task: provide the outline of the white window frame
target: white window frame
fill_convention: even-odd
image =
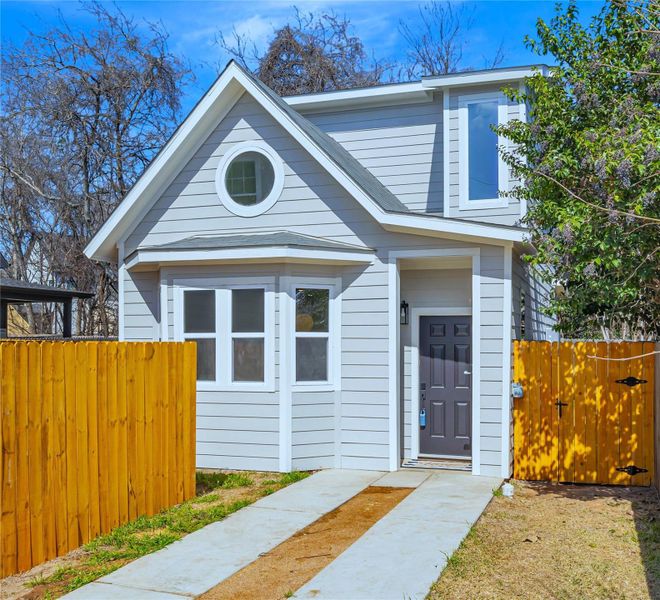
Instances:
[[[176,279],[172,282],[175,288],[174,324],[175,339],[181,341],[190,338],[210,337],[216,339],[216,381],[197,381],[197,389],[207,391],[250,391],[271,392],[275,391],[274,363],[275,359],[275,277],[237,277],[233,278]],[[232,333],[232,291],[236,289],[264,289],[264,333]],[[183,332],[184,306],[184,292],[189,290],[215,290],[216,332],[212,334],[188,334]],[[233,381],[233,339],[240,337],[264,338],[264,382],[241,382]]]
[[[269,210],[279,198],[284,186],[284,174],[283,161],[272,147],[261,140],[246,142],[242,142],[235,145],[223,155],[216,170],[215,181],[216,192],[227,210],[236,215],[244,217],[252,217],[260,215]],[[247,206],[239,204],[231,197],[226,188],[225,181],[227,171],[232,161],[239,156],[248,152],[253,152],[261,154],[270,162],[274,172],[273,186],[269,194],[259,203]],[[257,183],[260,186],[259,175],[256,171]]]
[[[264,285],[256,284],[247,284],[239,286],[233,286],[229,288],[229,299],[226,309],[228,313],[227,317],[228,321],[229,349],[229,368],[228,379],[232,386],[240,387],[259,385],[266,382],[266,371],[271,364],[271,372],[274,361],[266,354],[267,346],[267,321],[266,316],[269,311],[266,307],[266,301],[267,291]],[[233,291],[246,289],[264,289],[264,332],[233,332]],[[245,339],[263,339],[264,343],[264,382],[242,381],[234,381],[234,363],[233,340],[242,338]]]
[[[341,278],[334,278],[290,277],[289,282],[289,292],[288,296],[290,300],[289,316],[290,330],[288,334],[290,338],[291,376],[291,386],[293,391],[335,391],[340,389],[341,373]],[[329,291],[329,315],[328,332],[296,332],[296,289],[321,289]],[[326,381],[296,381],[296,341],[298,337],[328,338],[328,360],[327,371],[328,377]]]
[[[459,210],[475,210],[487,208],[503,208],[508,206],[510,200],[502,194],[509,191],[509,175],[508,168],[498,151],[498,198],[475,200],[469,200],[469,152],[468,109],[469,105],[490,102],[497,102],[498,108],[498,127],[508,122],[508,102],[503,93],[499,92],[460,95],[458,99],[459,171]],[[508,148],[507,139],[498,135],[498,147]]]

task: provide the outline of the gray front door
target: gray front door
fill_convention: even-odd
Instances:
[[[420,454],[466,457],[471,455],[471,404],[472,396],[471,387],[472,371],[471,348],[471,317],[467,316],[444,317],[420,317],[419,351],[420,355],[420,415],[424,410],[425,426],[421,417],[419,421],[420,433]]]

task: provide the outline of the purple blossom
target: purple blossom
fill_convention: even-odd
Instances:
[[[628,189],[631,184],[631,177],[633,165],[629,159],[625,159],[617,165],[615,170],[617,177],[618,177],[623,188]]]
[[[587,277],[591,277],[596,276],[597,272],[597,270],[596,265],[592,262],[588,263],[583,269],[583,274]]]
[[[606,162],[604,158],[599,158],[596,162],[594,166],[596,176],[603,182],[607,177]]]
[[[647,210],[655,207],[656,199],[656,194],[653,190],[644,195],[641,199],[642,205]]]
[[[573,243],[575,238],[573,230],[570,224],[565,224],[561,229],[559,236],[567,245]]]

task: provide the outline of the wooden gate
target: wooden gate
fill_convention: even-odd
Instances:
[[[514,382],[522,384],[523,398],[514,398],[514,477],[518,479],[617,485],[650,485],[653,479],[654,463],[654,344],[649,342],[563,342],[559,343],[516,341],[514,345]]]

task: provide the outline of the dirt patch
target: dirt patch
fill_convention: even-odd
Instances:
[[[261,600],[286,598],[308,581],[362,535],[375,523],[412,492],[412,488],[374,487],[366,489],[333,511],[328,513],[235,574],[202,596],[201,600]]]
[[[656,491],[650,488],[556,485],[515,482],[514,498],[495,497],[459,549],[450,559],[444,573],[429,592],[428,600],[501,598],[571,600],[578,598],[599,599],[645,599],[660,598],[660,505]]]

